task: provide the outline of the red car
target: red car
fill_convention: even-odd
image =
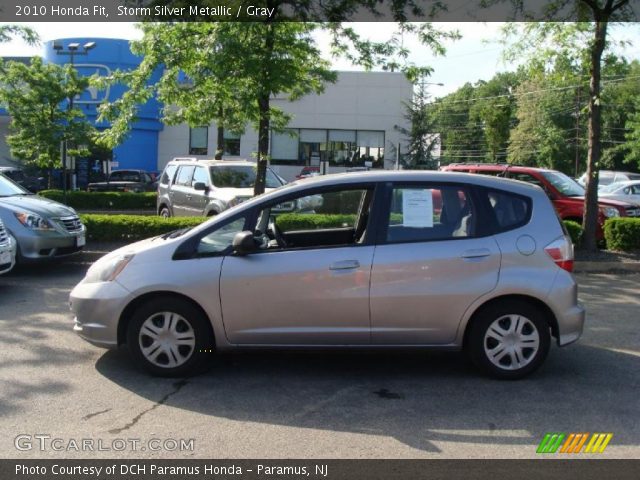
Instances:
[[[304,166],[301,171],[296,177],[297,179],[301,179],[306,178],[312,176],[319,175],[320,171],[320,168],[316,166]]]
[[[522,166],[516,166],[505,164],[452,164],[440,168],[444,171],[452,171],[499,176],[535,184],[543,188],[552,201],[557,212],[561,219],[575,221],[581,224],[583,219],[585,190],[573,179],[559,171]],[[604,239],[602,227],[606,218],[621,216],[640,217],[640,208],[629,203],[612,200],[605,200],[599,199],[599,211],[597,235],[598,239]]]

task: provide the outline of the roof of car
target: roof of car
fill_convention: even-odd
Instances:
[[[506,170],[517,171],[527,171],[550,172],[554,172],[555,170],[543,168],[520,165],[515,165],[503,163],[496,164],[488,163],[454,163],[456,164],[451,164],[441,167],[442,171],[453,170],[475,170],[480,169],[490,171],[502,171]]]
[[[321,186],[329,184],[367,183],[371,182],[402,181],[410,182],[417,181],[436,182],[441,181],[455,183],[466,183],[494,188],[516,189],[529,192],[534,191],[544,192],[540,188],[530,183],[499,177],[486,176],[460,172],[413,170],[398,171],[386,170],[372,170],[364,172],[358,172],[340,173],[307,177],[288,184],[292,186],[296,185],[307,186],[314,185]]]
[[[242,159],[224,160],[209,159],[187,158],[175,158],[169,163],[180,164],[201,164],[210,166],[227,165],[235,166],[240,165],[256,165],[256,162],[250,162],[246,160]]]

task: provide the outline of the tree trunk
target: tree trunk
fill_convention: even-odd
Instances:
[[[601,117],[600,96],[601,62],[602,55],[605,45],[607,31],[608,19],[596,15],[594,38],[590,51],[590,59],[591,63],[590,70],[589,100],[588,107],[589,114],[588,123],[588,147],[586,191],[584,207],[582,246],[587,251],[597,251],[597,243],[596,234],[599,214],[598,203],[598,172],[601,155]]]
[[[224,150],[224,125],[222,122],[224,112],[221,106],[218,111],[218,115],[220,120],[217,129],[217,143],[215,155],[215,160],[220,160],[223,158]]]
[[[270,121],[269,117],[270,103],[269,95],[264,95],[259,98],[259,104],[260,116],[258,134],[258,143],[257,176],[254,188],[254,195],[264,194],[266,182],[266,178],[267,158],[269,150],[269,135]]]

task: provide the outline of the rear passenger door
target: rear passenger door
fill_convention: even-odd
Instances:
[[[191,185],[195,166],[191,165],[181,165],[178,170],[175,181],[171,187],[169,195],[172,206],[173,215],[178,216],[188,216],[193,215],[188,204],[192,196],[193,190]]]
[[[426,183],[390,184],[387,194],[386,209],[381,218],[382,224],[380,229],[372,267],[370,305],[373,344],[425,344],[442,345],[454,342],[460,321],[468,307],[478,298],[494,289],[498,280],[500,264],[500,252],[495,241],[488,233],[485,220],[470,188],[463,185]]]

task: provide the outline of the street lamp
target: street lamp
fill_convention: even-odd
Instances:
[[[63,44],[59,41],[54,41],[52,47],[56,54],[69,57],[72,68],[74,64],[74,58],[76,55],[87,56],[89,51],[96,47],[96,42],[86,42],[80,50],[80,43],[74,42],[67,44],[67,49],[65,52]],[[67,142],[65,138],[62,143],[62,158],[63,174],[62,178],[63,194],[64,203],[67,203]],[[68,102],[67,109],[70,110],[73,108],[73,96],[70,96]]]

